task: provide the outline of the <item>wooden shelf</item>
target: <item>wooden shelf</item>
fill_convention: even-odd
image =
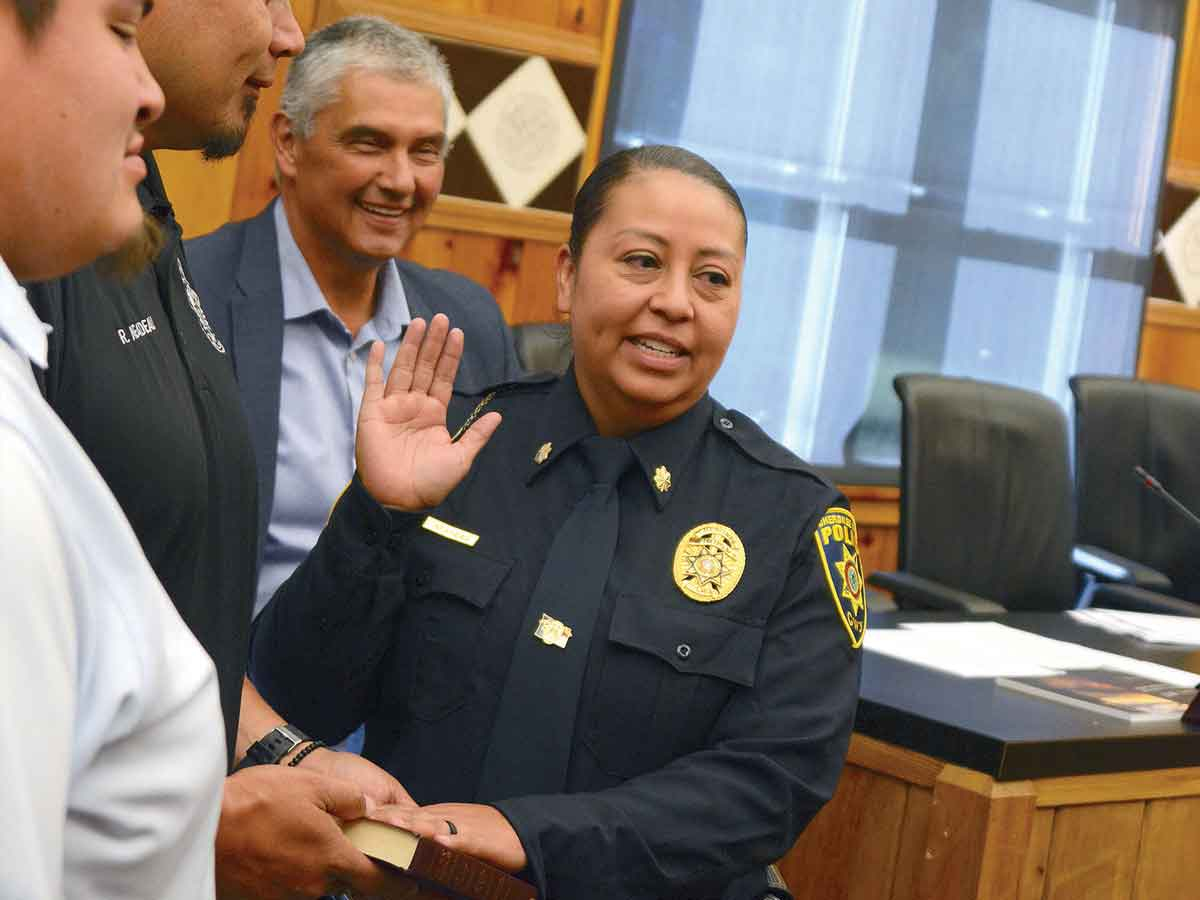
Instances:
[[[517,239],[533,240],[557,244],[565,242],[569,235],[571,216],[566,213],[528,208],[516,208],[497,203],[453,196],[441,195],[435,203],[428,220],[430,226]]]
[[[1166,180],[1176,186],[1192,190],[1200,190],[1200,166],[1187,162],[1169,162],[1167,168]]]
[[[521,22],[505,17],[485,13],[465,14],[433,8],[426,4],[407,3],[394,0],[321,0],[316,21],[317,28],[353,14],[369,14],[378,15],[432,37],[516,52],[598,69],[605,60],[603,36],[580,34],[538,24]]]
[[[1200,308],[1190,307],[1181,302],[1150,297],[1147,303],[1144,320],[1146,324],[1196,330],[1200,328]]]

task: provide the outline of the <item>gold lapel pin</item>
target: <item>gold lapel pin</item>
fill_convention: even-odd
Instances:
[[[553,447],[551,442],[545,442],[540,446],[535,455],[534,458],[535,463],[539,465],[543,464],[551,454]]]

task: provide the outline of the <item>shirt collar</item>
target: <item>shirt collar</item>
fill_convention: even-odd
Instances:
[[[708,426],[713,408],[712,398],[706,393],[699,401],[681,415],[666,423],[634,435],[627,439],[660,510],[670,501],[702,434]],[[531,435],[526,475],[527,484],[550,467],[571,447],[583,438],[597,433],[595,424],[579,392],[573,363],[550,391],[535,432]]]
[[[161,175],[152,152],[144,151],[141,155],[147,169],[147,176],[137,185],[137,194],[143,209],[149,212],[162,222],[167,222],[173,219],[173,209],[167,196]]]
[[[18,352],[40,368],[45,369],[48,363],[48,348],[47,335],[51,329],[37,317],[27,300],[25,290],[20,286],[2,258],[0,258],[0,338],[8,343]]]
[[[321,311],[328,311],[328,305],[320,288],[290,229],[283,203],[278,200],[274,204],[273,214],[276,229],[285,321],[294,321]],[[371,321],[375,332],[374,337],[386,342],[399,339],[405,326],[411,321],[411,313],[396,262],[390,258],[381,268],[377,277],[377,306]]]

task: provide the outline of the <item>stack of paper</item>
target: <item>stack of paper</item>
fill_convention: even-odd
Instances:
[[[1149,643],[1200,647],[1200,618],[1104,609],[1071,610],[1068,615],[1082,623],[1101,628],[1108,632],[1131,636]]]
[[[864,645],[868,650],[961,677],[986,678],[1060,674],[1069,670],[1103,668],[1132,673],[1182,687],[1194,687],[1200,678],[1197,674],[1044,637],[994,622],[906,623],[898,629],[868,629]]]

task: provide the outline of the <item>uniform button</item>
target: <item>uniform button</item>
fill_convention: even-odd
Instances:
[[[682,643],[676,647],[677,656],[681,659],[686,660],[691,656],[692,648],[687,643]]]
[[[719,421],[720,426],[727,430],[734,428],[734,424],[732,420],[726,417],[722,417]]]

